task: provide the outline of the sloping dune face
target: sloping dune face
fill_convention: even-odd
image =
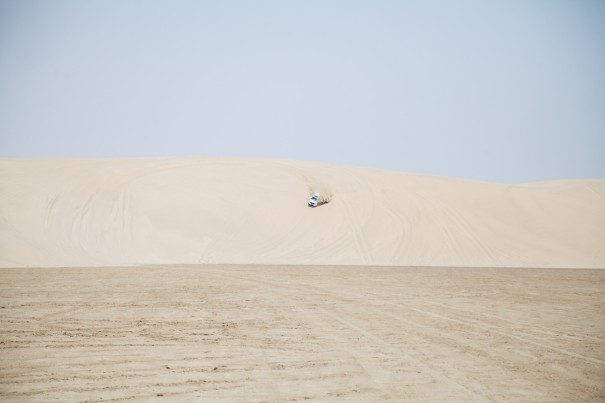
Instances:
[[[0,267],[47,266],[81,266],[192,263],[457,266],[605,268],[605,181],[561,181],[514,186],[484,183],[376,170],[291,161],[251,159],[172,158],[143,158],[139,159],[78,159],[0,160]],[[317,191],[327,203],[315,208],[307,207],[309,196]]]

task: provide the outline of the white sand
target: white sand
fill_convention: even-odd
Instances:
[[[605,268],[605,181],[561,181],[512,186],[315,163],[254,159],[171,158],[143,158],[139,159],[0,159],[0,267],[49,266],[100,266],[168,263],[173,264],[207,263],[442,266]],[[330,203],[314,209],[307,207],[308,196],[315,191],[332,196]]]
[[[605,181],[564,181],[511,186],[303,162],[243,159],[152,158],[111,160],[0,160],[0,400],[5,401],[318,401],[533,401],[601,401],[605,399],[605,271],[579,268],[605,268]],[[318,191],[332,200],[316,209],[307,207],[308,196]],[[154,263],[159,266],[126,267]],[[231,266],[207,263],[238,263]]]

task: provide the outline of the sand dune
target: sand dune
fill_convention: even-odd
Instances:
[[[102,266],[168,263],[173,264],[226,263],[233,264],[288,264],[522,267],[605,268],[605,181],[560,181],[512,186],[306,162],[253,159],[171,158],[142,158],[138,159],[0,159],[0,267],[46,266]],[[314,191],[330,196],[330,203],[314,209],[307,207],[308,196]]]

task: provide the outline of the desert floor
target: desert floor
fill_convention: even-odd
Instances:
[[[127,268],[0,269],[0,399],[4,401],[184,401],[295,401],[299,400],[398,401],[605,401],[605,271],[595,270],[281,266],[156,266]]]

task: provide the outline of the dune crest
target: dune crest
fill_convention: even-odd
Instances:
[[[388,265],[431,266],[605,268],[605,180],[556,181],[513,186],[297,161],[215,158],[135,158],[131,159],[0,159],[0,267],[98,266],[219,263],[244,264]],[[330,202],[314,209],[307,207],[308,198],[314,191],[330,198]]]

